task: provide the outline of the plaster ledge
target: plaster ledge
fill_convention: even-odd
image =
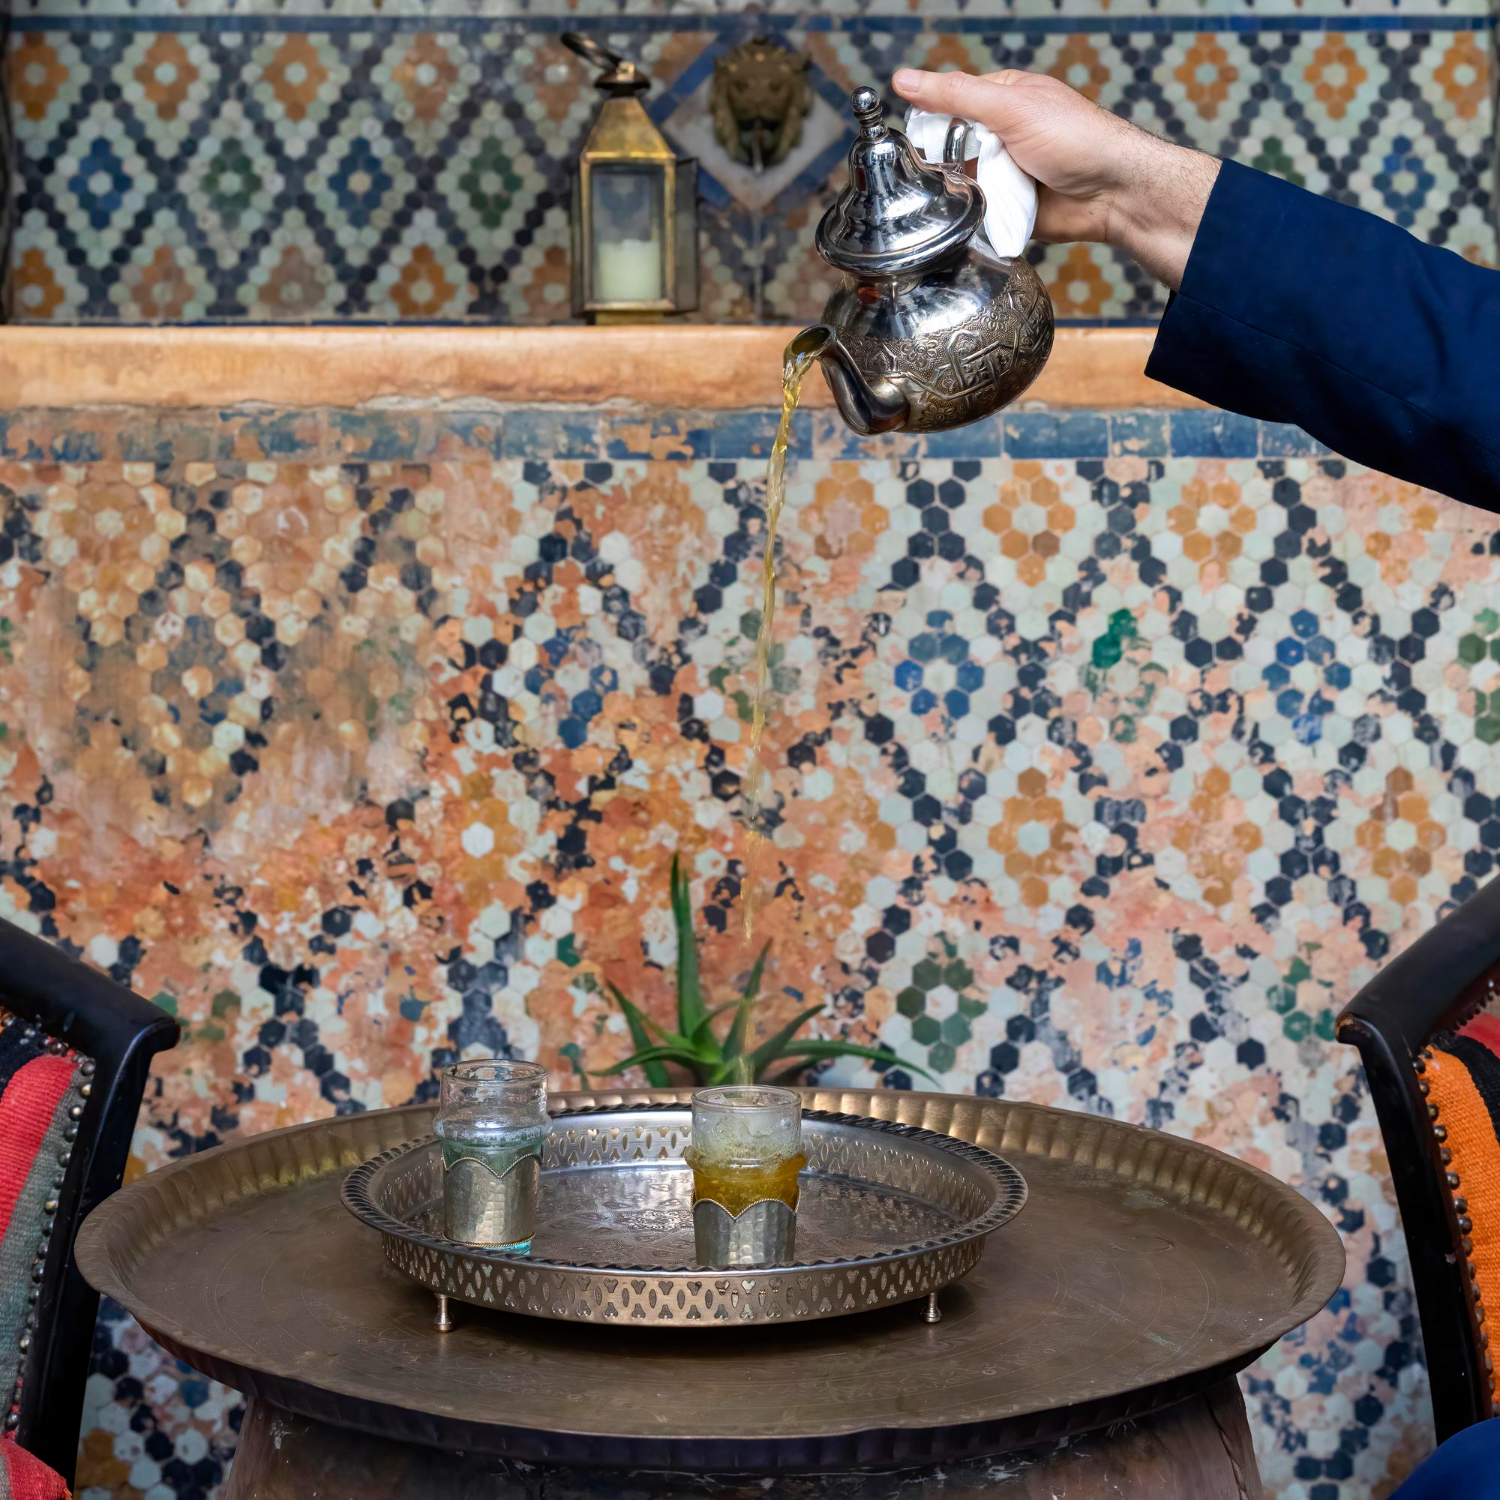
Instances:
[[[696,325],[584,328],[43,327],[13,325],[0,330],[0,408],[144,407],[174,410],[259,405],[281,408],[345,408],[422,405],[567,405],[712,410],[779,406],[781,350],[795,329]],[[1063,328],[1044,372],[1019,406],[1023,409],[1190,408],[1202,404],[1146,378],[1143,372],[1154,330]],[[832,400],[820,379],[806,386],[806,405],[827,407]]]

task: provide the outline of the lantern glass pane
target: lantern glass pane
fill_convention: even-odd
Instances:
[[[591,164],[592,290],[594,302],[629,303],[663,300],[666,296],[666,216],[664,172],[659,167],[595,162]]]
[[[699,299],[698,270],[697,165],[694,159],[682,159],[676,163],[677,208],[676,285],[674,296],[675,309],[679,312],[696,311]]]

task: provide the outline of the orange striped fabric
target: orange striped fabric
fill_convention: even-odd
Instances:
[[[1451,1153],[1450,1169],[1459,1176],[1461,1186],[1456,1191],[1464,1198],[1473,1227],[1470,1235],[1476,1283],[1488,1318],[1500,1315],[1500,1018],[1481,1013],[1452,1036],[1434,1042],[1425,1075],[1430,1085],[1429,1102],[1439,1110],[1436,1123],[1446,1130],[1445,1144]],[[1492,1399],[1500,1396],[1500,1383],[1491,1375]]]

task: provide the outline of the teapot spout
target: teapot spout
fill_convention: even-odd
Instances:
[[[870,436],[899,429],[906,425],[911,412],[906,397],[894,383],[884,377],[871,381],[860,370],[834,328],[825,323],[804,330],[787,346],[788,355],[817,356],[841,414],[849,427],[861,436]]]

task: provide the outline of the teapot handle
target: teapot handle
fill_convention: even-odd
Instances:
[[[968,137],[972,127],[971,123],[956,116],[951,121],[945,139],[943,153],[943,166],[954,167],[962,171],[965,160]]]

